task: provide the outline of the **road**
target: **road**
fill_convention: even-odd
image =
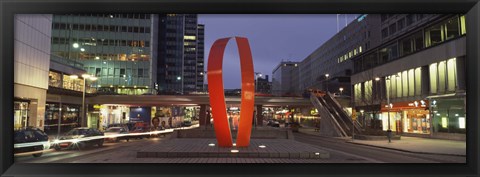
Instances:
[[[56,151],[52,149],[46,150],[41,157],[36,158],[31,155],[27,155],[15,156],[15,162],[26,163],[68,163],[101,155],[107,155],[105,154],[115,153],[121,150],[135,150],[140,148],[146,146],[163,141],[167,138],[165,137],[158,137],[160,138],[138,139],[132,139],[128,142],[123,140],[119,142],[105,142],[103,147],[89,147],[85,149],[79,150],[66,150]]]
[[[295,140],[304,143],[326,150],[330,153],[330,158],[322,160],[300,159],[266,159],[254,158],[250,159],[244,158],[153,158],[136,158],[136,152],[142,148],[157,143],[161,143],[168,140],[169,134],[165,137],[145,139],[131,140],[128,142],[123,141],[116,143],[105,143],[103,147],[93,147],[81,150],[68,150],[56,151],[52,149],[44,153],[43,156],[36,158],[30,155],[15,156],[15,163],[466,163],[466,158],[461,156],[435,155],[411,153],[348,143],[342,139],[322,137],[300,133],[294,133]]]
[[[466,163],[466,157],[449,155],[435,155],[415,153],[411,153],[387,149],[367,146],[348,143],[344,140],[340,139],[311,135],[300,133],[294,133],[295,140],[301,142],[313,145],[324,149],[330,152],[332,156],[340,154],[348,155],[378,163]]]

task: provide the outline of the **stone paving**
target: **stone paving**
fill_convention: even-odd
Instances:
[[[390,144],[387,140],[358,140],[356,139],[352,142],[351,138],[339,138],[341,139],[345,139],[346,142],[351,143],[376,147],[390,149],[398,150],[408,152],[428,154],[449,155],[466,156],[466,141],[435,139],[415,137],[402,136],[400,140],[392,140]],[[313,135],[320,136],[318,132],[315,132],[313,128],[302,128],[299,130],[301,134],[302,133]]]
[[[328,159],[330,156],[329,152],[304,143],[297,142],[292,140],[284,139],[252,139],[249,147],[235,147],[229,148],[217,147],[215,139],[187,138],[181,138],[177,139],[172,139],[163,143],[152,145],[144,148],[137,152],[137,158],[197,158],[201,157],[218,158],[275,158],[298,159]],[[239,152],[234,153],[230,150],[238,150]],[[260,148],[259,145],[264,145],[266,148]],[[209,146],[212,142],[215,146]]]

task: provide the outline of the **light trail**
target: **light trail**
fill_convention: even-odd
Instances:
[[[113,135],[96,136],[92,137],[83,137],[64,140],[55,139],[52,141],[30,142],[32,143],[20,143],[14,144],[14,148],[20,148],[36,146],[43,146],[45,150],[46,149],[50,149],[53,145],[64,143],[68,143],[77,144],[78,142],[94,140],[100,139],[113,138],[129,136],[130,137],[146,135],[155,135],[167,133],[171,133],[175,130],[179,130],[196,128],[200,126],[197,124],[198,125],[193,125],[189,127],[184,127],[155,131],[140,133],[117,134]]]

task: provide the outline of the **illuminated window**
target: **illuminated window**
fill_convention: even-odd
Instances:
[[[388,94],[390,94],[390,98],[396,98],[397,96],[397,84],[395,75],[391,76],[390,75],[390,79],[389,83],[390,81],[389,85],[390,84],[389,88],[391,89]]]
[[[184,36],[184,39],[187,40],[196,40],[196,36]]]
[[[447,62],[447,90],[450,91],[455,91],[456,85],[456,60],[454,57],[453,59],[449,59]]]
[[[446,66],[445,61],[441,61],[443,62],[439,62],[438,67],[438,90],[440,93],[444,93],[445,92],[446,82]]]
[[[399,76],[393,75],[392,77],[395,81],[396,79],[396,88],[397,98],[401,98],[402,96],[402,77],[400,71],[397,75]]]
[[[442,119],[442,128],[447,128],[448,126],[448,119],[446,117],[442,117],[441,121]]]
[[[465,118],[463,117],[459,117],[458,120],[459,124],[459,128],[461,129],[465,129]]]
[[[422,88],[421,83],[421,78],[422,80],[421,73],[421,69],[420,67],[415,69],[415,95],[417,96],[421,95]]]
[[[357,55],[357,49],[354,49],[354,55]]]
[[[463,34],[461,35],[466,34],[466,25],[465,21],[466,23],[465,19],[465,15],[461,15],[463,16],[460,16],[461,30],[461,34]]]
[[[349,54],[349,58],[353,57],[352,56],[352,51],[351,51],[347,54]]]
[[[430,79],[430,92],[434,94],[437,93],[437,85],[438,81],[436,80],[438,80],[437,75],[438,77],[437,70],[437,63],[433,63],[435,64],[431,64],[429,67],[430,73],[429,71]]]
[[[415,90],[414,69],[410,69],[408,72],[408,96],[414,96]]]
[[[402,95],[403,97],[407,97],[408,95],[408,73],[407,71],[403,71],[402,74]]]
[[[362,53],[362,46],[359,46],[359,53]]]

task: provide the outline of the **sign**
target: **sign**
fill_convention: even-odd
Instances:
[[[404,102],[400,102],[392,103],[391,102],[392,106],[390,109],[390,111],[395,111],[403,109],[418,109],[422,108],[426,109],[429,107],[429,103],[428,100],[413,100],[415,101]],[[388,105],[383,103],[382,104],[381,111],[388,111]]]

